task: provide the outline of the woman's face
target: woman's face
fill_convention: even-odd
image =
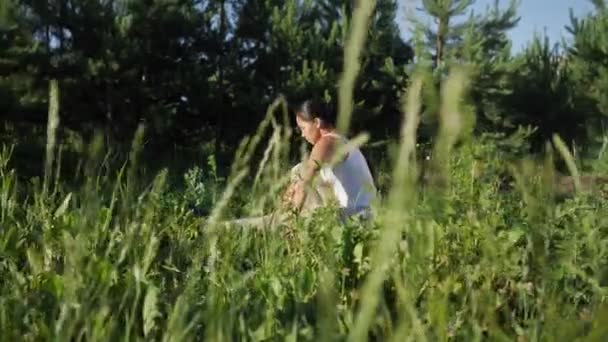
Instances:
[[[296,123],[300,132],[302,137],[309,143],[314,145],[318,141],[321,136],[320,127],[320,120],[317,118],[311,121],[304,120],[300,115],[296,115]]]

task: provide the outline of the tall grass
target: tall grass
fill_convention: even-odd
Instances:
[[[353,93],[356,79],[361,68],[360,55],[366,41],[370,18],[372,17],[376,4],[376,0],[367,0],[365,1],[356,1],[356,5],[352,17],[352,22],[346,43],[344,53],[344,69],[340,80],[339,95],[339,110],[337,127],[340,132],[347,133],[350,125],[353,105]]]
[[[608,336],[606,299],[608,243],[608,201],[599,195],[581,193],[560,201],[554,196],[554,152],[548,150],[545,161],[538,164],[531,159],[512,162],[489,139],[465,136],[460,109],[467,76],[456,68],[442,86],[439,129],[430,170],[442,181],[421,187],[415,143],[425,77],[423,69],[412,78],[403,101],[404,118],[399,148],[391,168],[377,171],[391,175],[390,192],[376,203],[374,222],[339,221],[330,207],[311,217],[293,217],[291,221],[257,230],[221,225],[221,221],[236,213],[256,215],[276,207],[290,164],[288,143],[291,135],[284,101],[278,98],[254,134],[243,140],[226,183],[217,184],[213,168],[188,173],[185,191],[176,193],[167,185],[168,170],[163,170],[147,185],[139,175],[144,128],[134,135],[132,151],[122,169],[107,168],[108,148],[99,137],[92,139],[83,168],[76,173],[87,181],[79,188],[68,187],[67,182],[22,182],[10,167],[11,148],[4,145],[0,151],[0,339],[5,340],[258,340],[433,340],[605,340]],[[356,57],[363,45],[368,2],[356,10],[344,73],[350,77],[357,74]],[[209,216],[194,216],[191,199],[204,198]],[[556,140],[558,148],[576,177],[572,156]],[[343,112],[350,112],[348,95],[341,102]],[[352,140],[353,145],[365,144],[367,135]],[[341,114],[343,128],[348,126],[349,115]],[[260,162],[253,166],[254,156],[261,155]]]
[[[44,176],[44,192],[46,193],[52,178],[53,167],[55,160],[57,130],[60,122],[59,111],[59,88],[57,80],[51,80],[49,84],[49,107],[47,125],[47,137]]]

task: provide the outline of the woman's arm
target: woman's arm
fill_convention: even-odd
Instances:
[[[318,173],[323,164],[331,161],[335,148],[335,139],[331,137],[323,137],[313,147],[310,156],[307,161],[303,163],[303,167],[302,178],[295,184],[294,191],[292,198],[292,205],[299,213],[306,198],[306,189]]]

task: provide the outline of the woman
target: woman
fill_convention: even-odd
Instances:
[[[329,205],[333,202],[340,208],[342,219],[356,215],[364,219],[369,219],[371,215],[370,205],[376,194],[376,190],[373,179],[366,160],[358,148],[351,148],[336,164],[331,165],[341,146],[346,143],[346,139],[337,133],[335,127],[336,115],[319,104],[311,101],[304,101],[295,112],[297,125],[302,137],[313,146],[310,155],[306,161],[295,166],[291,171],[291,183],[283,196],[284,204],[301,214],[312,214],[316,208]],[[288,216],[282,209],[273,213],[258,217],[250,217],[225,222],[242,227],[253,227],[262,228],[272,226],[277,223],[284,222]]]
[[[337,133],[335,128],[336,118],[335,112],[326,110],[321,104],[309,100],[302,103],[295,113],[297,125],[302,137],[313,146],[309,158],[302,164],[301,179],[291,186],[286,193],[287,201],[296,211],[300,211],[309,193],[310,186],[318,177],[321,187],[329,189],[342,212],[343,216],[358,215],[369,218],[371,201],[375,198],[376,190],[371,173],[365,158],[359,149],[355,147],[346,150],[344,156],[337,156],[338,150],[346,143],[346,139]],[[330,165],[336,156],[340,158],[335,165]]]

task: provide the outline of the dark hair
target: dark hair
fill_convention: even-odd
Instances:
[[[326,125],[335,126],[336,122],[336,114],[334,110],[327,104],[318,101],[310,100],[306,100],[296,109],[295,114],[305,121],[312,121],[317,118],[321,119],[322,124]]]

